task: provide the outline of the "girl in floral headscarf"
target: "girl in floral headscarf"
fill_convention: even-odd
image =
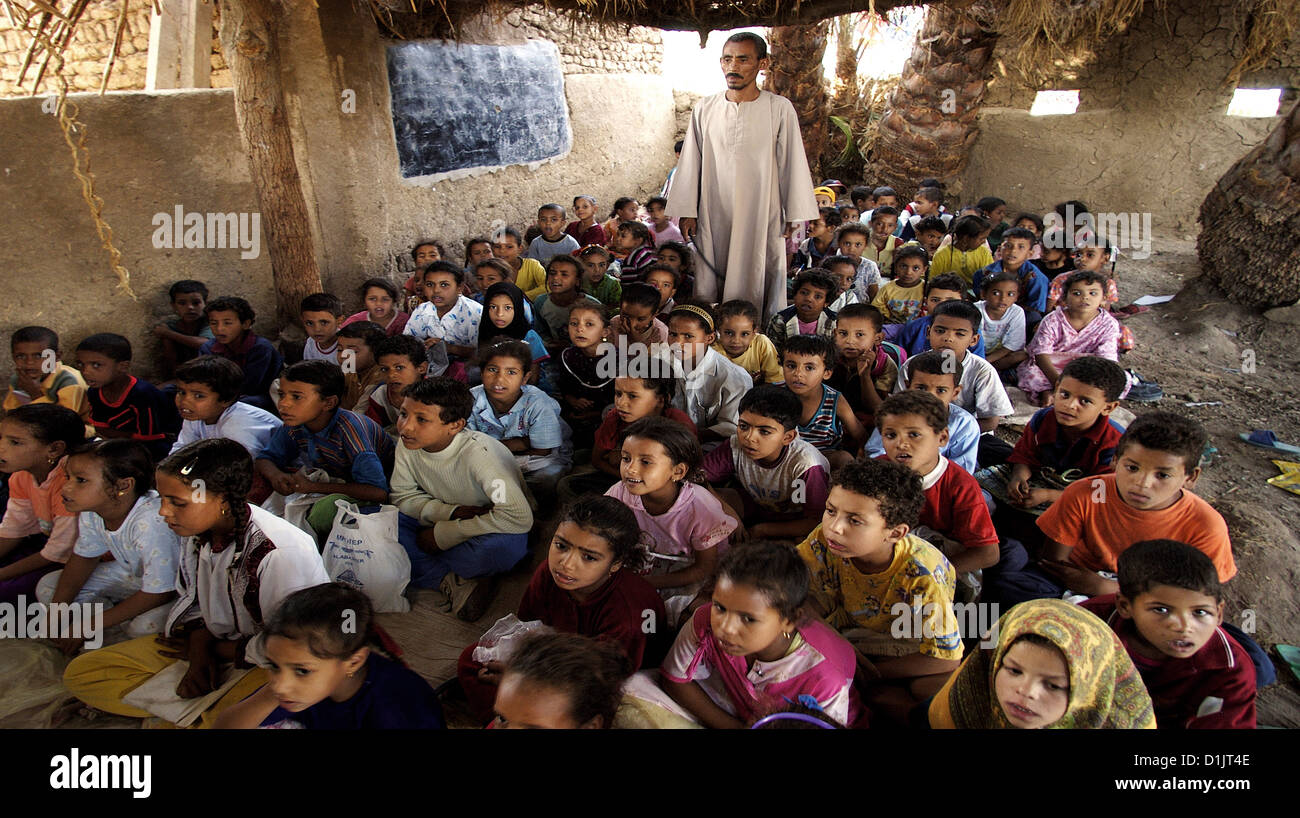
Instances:
[[[1046,599],[1018,604],[1000,618],[996,626],[997,646],[971,654],[929,704],[929,724],[936,728],[1131,728],[1155,729],[1155,722],[1150,697],[1130,658],[1112,630],[1091,612],[1061,600]]]

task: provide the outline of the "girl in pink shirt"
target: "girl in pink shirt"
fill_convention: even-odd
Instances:
[[[713,575],[720,549],[725,549],[727,539],[738,523],[724,512],[720,501],[703,486],[699,470],[703,457],[699,441],[684,425],[665,417],[649,415],[634,422],[621,435],[620,480],[605,493],[630,507],[641,530],[641,542],[649,559],[647,580],[664,596],[671,620]],[[677,597],[677,604],[667,601]]]
[[[35,603],[35,588],[40,578],[69,561],[77,536],[77,517],[64,507],[62,492],[67,476],[63,468],[67,453],[84,442],[85,425],[76,412],[56,404],[29,404],[9,412],[0,423],[0,471],[9,475],[9,498],[0,527],[0,602],[14,602],[21,595],[29,596]]]
[[[403,334],[409,315],[398,308],[398,293],[396,285],[384,278],[372,278],[365,281],[360,288],[362,299],[366,309],[350,316],[339,326],[343,327],[361,321],[372,321],[385,330],[386,335],[391,336]]]
[[[856,664],[853,647],[823,622],[806,620],[803,609],[809,592],[810,572],[795,550],[779,543],[762,540],[735,547],[721,560],[710,606],[700,608],[682,630],[661,669],[663,687],[671,698],[696,720],[713,728],[740,728],[809,694],[827,715],[844,725],[859,721],[861,708],[852,685]]]

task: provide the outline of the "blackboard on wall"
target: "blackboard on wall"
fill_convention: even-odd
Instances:
[[[387,47],[387,64],[396,144],[402,177],[443,176],[478,169],[535,163],[568,154],[572,140],[558,50],[550,41],[532,40],[525,44],[504,46],[460,44],[446,41],[418,41],[397,44]]]

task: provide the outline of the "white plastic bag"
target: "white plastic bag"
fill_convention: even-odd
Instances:
[[[410,604],[402,594],[410,579],[411,564],[408,555],[398,540],[398,508],[392,505],[383,505],[378,512],[362,514],[356,505],[340,499],[335,501],[337,509],[332,529],[323,549],[324,566],[331,580],[340,582],[362,591],[370,598],[376,612],[407,612]]]
[[[537,620],[525,622],[520,621],[515,614],[511,613],[501,618],[481,637],[472,654],[472,659],[482,665],[493,661],[505,663],[513,656],[519,642],[523,637],[535,632],[548,633],[554,629]]]
[[[313,492],[302,493],[296,492],[286,496],[277,492],[273,492],[262,504],[262,508],[271,512],[315,538],[316,533],[307,521],[307,517],[315,503],[327,495],[323,493]],[[323,469],[313,469],[304,473],[304,477],[317,483],[334,482],[343,483],[341,479],[331,478]]]

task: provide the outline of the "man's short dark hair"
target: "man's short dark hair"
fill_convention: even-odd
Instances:
[[[799,426],[802,413],[802,403],[798,396],[785,387],[772,384],[764,384],[751,389],[741,398],[737,415],[748,412],[777,421],[787,431],[795,429]]]
[[[1156,411],[1138,417],[1127,429],[1117,445],[1115,457],[1117,461],[1129,445],[1136,444],[1148,449],[1169,453],[1181,457],[1187,474],[1191,474],[1199,465],[1208,437],[1203,427],[1196,421],[1168,411]]]
[[[838,468],[831,474],[829,484],[831,488],[838,487],[855,494],[875,500],[886,525],[890,527],[905,524],[915,528],[925,503],[925,496],[921,476],[908,467],[889,460],[866,459],[852,461]]]
[[[473,408],[473,397],[467,385],[455,379],[440,376],[421,380],[407,387],[402,395],[423,404],[440,407],[440,421],[447,424],[460,420],[468,420]]]
[[[751,32],[738,32],[728,37],[725,43],[738,43],[747,42],[752,43],[756,51],[757,59],[765,59],[768,55],[768,50],[767,43],[763,37]]]
[[[316,387],[322,399],[333,397],[342,399],[346,392],[346,384],[344,375],[339,365],[327,360],[309,360],[295,363],[284,370],[280,378],[282,386],[286,381],[311,384]]]
[[[1117,570],[1120,593],[1130,601],[1158,586],[1167,586],[1200,593],[1214,598],[1217,602],[1222,600],[1222,589],[1217,570],[1211,558],[1201,551],[1183,542],[1167,539],[1154,539],[1135,543],[1120,553],[1117,559]]]
[[[1107,402],[1118,400],[1127,383],[1127,375],[1117,363],[1098,356],[1083,356],[1069,361],[1060,373],[1060,378],[1071,377],[1087,385],[1102,390]]]

